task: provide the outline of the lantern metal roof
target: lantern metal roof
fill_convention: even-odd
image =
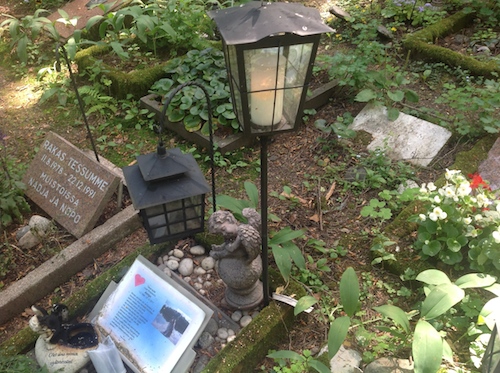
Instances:
[[[273,3],[257,1],[252,1],[242,5],[226,9],[213,10],[206,13],[215,21],[222,36],[226,43],[230,45],[253,43],[272,35],[286,33],[294,34],[300,36],[306,36],[323,33],[333,32],[335,30],[324,24],[317,9],[305,7],[304,5],[295,3]]]

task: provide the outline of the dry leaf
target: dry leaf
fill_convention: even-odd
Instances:
[[[318,214],[314,214],[313,216],[309,217],[309,220],[316,222],[319,222],[320,220]]]
[[[330,188],[325,197],[326,200],[328,201],[331,197],[332,196],[336,186],[336,182],[333,182]]]

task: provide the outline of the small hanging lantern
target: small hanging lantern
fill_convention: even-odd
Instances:
[[[240,6],[207,12],[214,20],[221,34],[230,84],[233,106],[244,135],[264,136],[279,132],[291,131],[297,129],[303,113],[303,107],[321,34],[335,31],[323,23],[317,10],[294,3],[262,3],[255,0]]]
[[[178,238],[186,237],[204,231],[205,195],[210,189],[201,171],[192,155],[183,153],[177,148],[166,151],[161,141],[157,152],[137,157],[137,164],[123,168],[124,175],[134,207],[139,210],[151,244],[155,244]]]

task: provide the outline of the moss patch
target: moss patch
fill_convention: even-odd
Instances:
[[[113,96],[119,99],[125,99],[129,93],[136,99],[145,96],[148,92],[153,83],[162,78],[165,74],[163,69],[167,61],[147,69],[136,70],[126,73],[117,68],[110,66],[104,66],[107,68],[101,72],[101,75],[111,80],[111,84],[110,89]],[[80,71],[90,68],[94,65],[98,57],[111,52],[108,46],[97,45],[88,48],[77,53],[75,57],[76,62]]]
[[[471,23],[474,17],[474,13],[466,13],[462,11],[421,30],[411,34],[402,40],[404,48],[411,52],[411,56],[424,59],[425,60],[443,62],[451,66],[460,67],[467,70],[472,74],[488,77],[493,77],[495,73],[500,73],[500,68],[495,61],[482,62],[471,57],[460,54],[449,49],[438,46],[433,43],[437,40],[458,31]]]

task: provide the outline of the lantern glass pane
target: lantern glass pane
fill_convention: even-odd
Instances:
[[[314,42],[301,44],[245,50],[244,54],[246,83],[248,94],[248,110],[253,133],[291,130],[295,125],[306,87],[306,81],[310,65]]]
[[[241,125],[244,121],[242,106],[242,97],[240,81],[240,77],[239,66],[237,60],[237,51],[235,45],[226,45],[224,50],[225,54],[225,58],[227,65],[229,82],[232,95],[233,109],[237,117],[238,121]]]
[[[283,107],[285,79],[286,60],[283,47],[271,47],[244,51],[245,69],[246,82],[248,93],[248,100],[250,119],[255,128],[265,131],[269,131],[276,127],[280,127],[283,119]]]

